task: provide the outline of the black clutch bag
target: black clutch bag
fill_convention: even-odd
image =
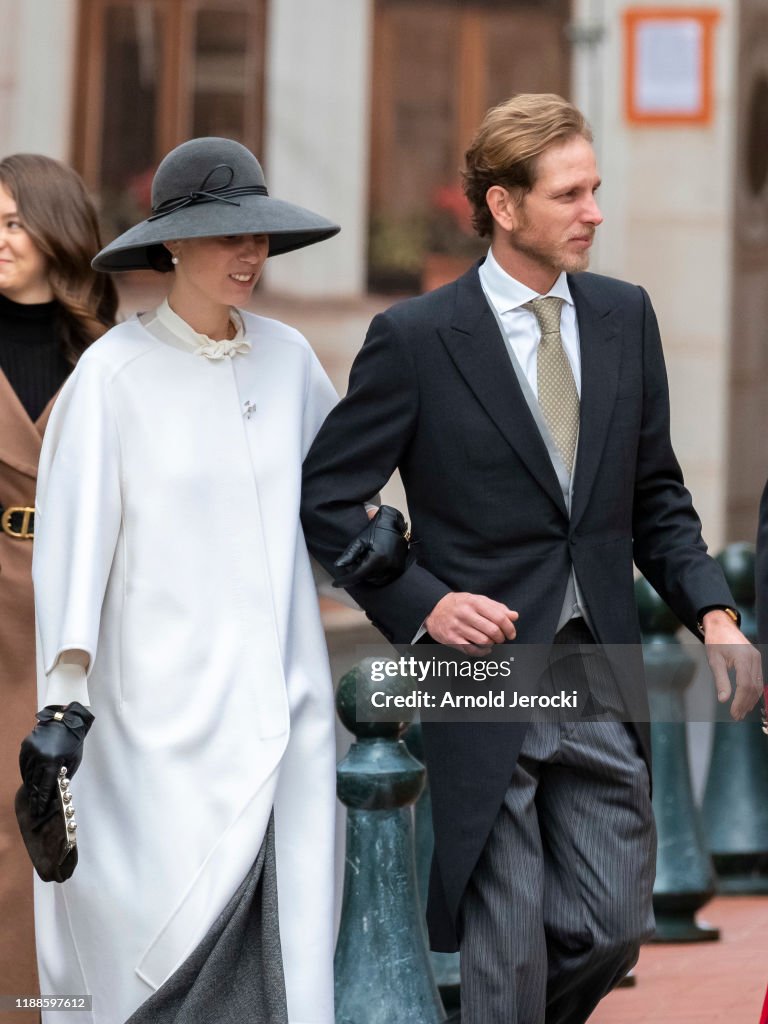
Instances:
[[[75,814],[66,767],[62,767],[57,778],[57,799],[55,811],[41,823],[35,823],[30,812],[27,793],[24,784],[17,791],[15,799],[15,811],[22,837],[35,870],[43,881],[63,882],[72,876],[78,861]]]

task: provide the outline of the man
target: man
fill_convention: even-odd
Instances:
[[[381,587],[357,586],[350,591],[385,636],[396,643],[410,643],[425,631],[433,641],[481,654],[500,642],[636,644],[640,641],[633,587],[633,560],[685,624],[707,642],[721,700],[730,694],[726,664],[738,669],[733,715],[741,718],[757,699],[757,656],[737,627],[732,595],[700,536],[700,527],[670,443],[667,385],[659,334],[649,299],[641,288],[585,272],[594,235],[602,219],[595,196],[600,183],[588,127],[578,110],[555,95],[520,95],[488,112],[466,156],[465,186],[478,232],[492,239],[486,261],[444,288],[398,305],[375,318],[352,370],[348,395],[327,418],[305,462],[303,519],[310,548],[328,568],[365,521],[360,504],[400,468],[412,519],[414,560],[397,580]],[[575,1024],[586,1020],[597,1003],[636,960],[640,942],[652,932],[651,898],[655,840],[648,785],[649,735],[647,721],[632,729],[617,721],[516,724],[424,723],[424,743],[432,790],[436,848],[428,913],[432,943],[439,950],[461,949],[463,1024]],[[592,659],[584,658],[583,669],[590,694],[608,692]]]

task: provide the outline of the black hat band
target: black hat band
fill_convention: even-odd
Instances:
[[[263,185],[233,186],[227,185],[206,189],[207,182],[215,172],[223,168],[229,172],[229,183],[234,178],[234,171],[229,165],[220,164],[210,170],[203,180],[199,188],[181,196],[171,198],[163,201],[152,208],[152,214],[147,220],[151,222],[190,206],[212,202],[223,202],[229,205],[241,205],[235,201],[235,197],[250,195],[257,195],[268,196],[268,189]]]

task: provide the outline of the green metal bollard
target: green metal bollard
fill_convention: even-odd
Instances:
[[[356,721],[356,693],[369,693],[382,685],[370,682],[370,658],[342,677],[336,695],[337,712],[345,726],[357,739],[337,768],[337,794],[348,809],[344,887],[340,928],[334,961],[335,979],[336,1024],[442,1024],[445,1015],[431,967],[423,918],[417,894],[411,807],[423,789],[425,769],[410,755],[400,737],[404,725],[397,723],[365,723]],[[390,679],[387,690],[394,691],[397,679]]]
[[[414,808],[414,817],[417,885],[422,908],[426,908],[430,867],[434,846],[429,778],[427,774],[424,788]],[[449,953],[431,952],[430,956],[434,974],[440,993],[443,1004],[447,1010],[454,1010],[460,1006],[460,953]],[[404,733],[403,738],[411,754],[423,763],[424,758],[421,722],[413,722]]]
[[[644,643],[643,652],[652,718],[651,729],[654,778],[653,806],[658,835],[657,872],[653,895],[656,924],[655,942],[695,942],[719,939],[719,929],[696,922],[694,915],[714,894],[714,871],[705,847],[699,815],[694,801],[690,774],[683,694],[691,681],[697,665],[675,637],[679,622],[646,580],[638,579],[635,588]]]
[[[756,707],[742,723],[734,723],[730,717],[728,704],[717,706],[712,752],[702,810],[707,845],[712,857],[717,876],[717,890],[724,894],[768,894],[768,742],[762,732],[760,710]],[[742,630],[749,639],[756,643],[757,631],[755,614],[754,549],[752,545],[740,543],[730,545],[717,557],[742,615]]]

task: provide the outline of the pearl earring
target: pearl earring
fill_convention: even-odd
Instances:
[[[171,257],[171,261],[173,265],[177,265],[179,262],[178,256],[174,255]]]

